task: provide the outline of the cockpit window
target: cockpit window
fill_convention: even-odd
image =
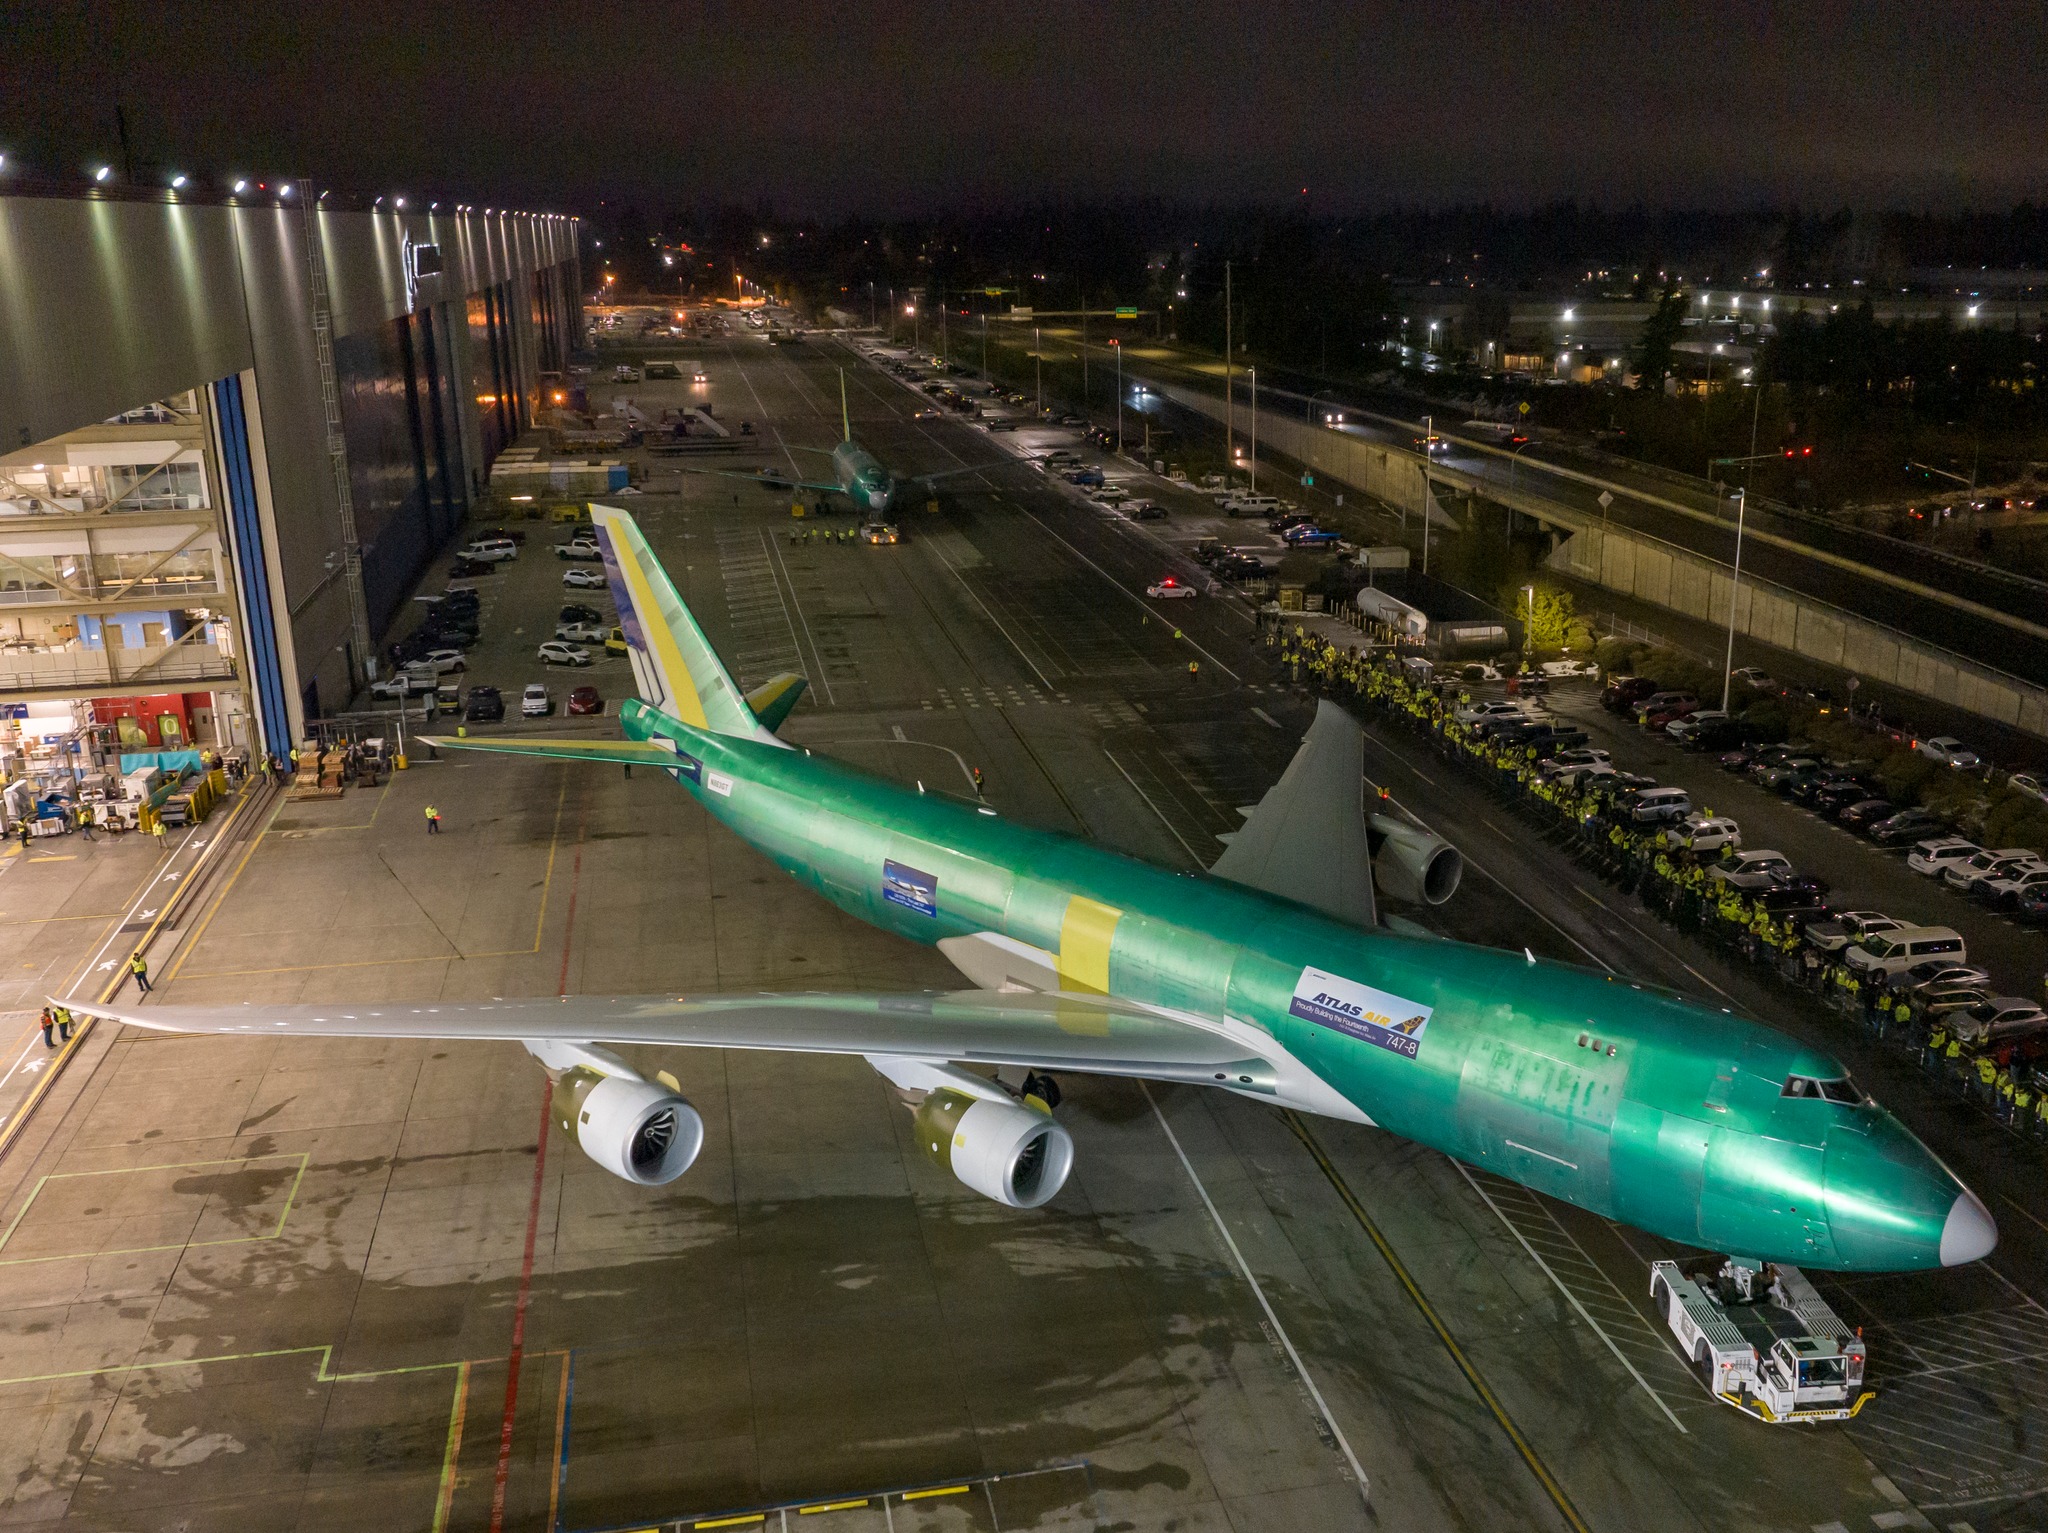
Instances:
[[[1866,1098],[1847,1077],[1824,1079],[1794,1075],[1788,1077],[1781,1092],[1784,1097],[1821,1099],[1846,1105],[1861,1105]]]

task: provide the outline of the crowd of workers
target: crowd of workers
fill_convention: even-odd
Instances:
[[[1537,748],[1492,741],[1454,716],[1460,697],[1442,684],[1404,674],[1391,652],[1370,653],[1297,630],[1270,638],[1292,677],[1322,695],[1361,703],[1428,740],[1436,753],[1482,778],[1512,808],[1657,916],[1702,938],[1774,983],[1808,995],[1888,1048],[1914,1060],[1947,1089],[1974,1102],[2023,1136],[2048,1140],[2048,1039],[2024,1038],[1973,1046],[1940,1016],[1929,1016],[1909,985],[1898,976],[1866,976],[1807,939],[1801,917],[1774,917],[1762,902],[1710,872],[1719,853],[1697,854],[1666,836],[1663,827],[1638,827],[1616,811],[1613,794],[1593,778],[1578,786],[1542,770]]]

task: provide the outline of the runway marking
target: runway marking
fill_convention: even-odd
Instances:
[[[782,584],[787,584],[798,618],[802,625],[804,639],[810,643],[813,657],[818,663],[817,683],[824,689],[826,704],[836,707],[836,701],[830,685],[823,659],[784,559],[769,537],[766,529],[761,529],[762,540],[769,553],[771,562],[781,575],[781,582],[776,585],[778,600],[782,598]],[[789,609],[785,603],[784,616],[787,621]],[[803,657],[799,647],[799,661]]]
[[[1453,1337],[1449,1329],[1298,1113],[1283,1109],[1282,1116],[1326,1177],[1463,1375],[1574,1533],[1592,1533],[1559,1481],[1508,1414],[1499,1399]]]
[[[108,1256],[262,1242],[280,1237],[307,1171],[310,1151],[184,1163],[168,1163],[90,1171],[49,1173],[40,1178],[0,1238],[0,1252],[6,1248],[50,1182],[91,1177],[136,1175],[153,1171],[191,1170],[222,1166],[247,1167],[268,1161],[296,1162],[297,1168],[274,1227],[266,1233],[198,1241],[190,1240],[154,1246],[61,1253],[35,1257],[0,1258],[0,1268]]]
[[[1544,1274],[1577,1314],[1600,1338],[1606,1347],[1676,1430],[1685,1435],[1691,1435],[1663,1398],[1644,1378],[1605,1329],[1593,1318],[1579,1298],[1562,1280],[1547,1261],[1472,1175],[1463,1162],[1451,1158],[1451,1164]],[[1598,1267],[1568,1233],[1561,1231],[1592,1267]],[[1554,1156],[1544,1155],[1546,1159],[1559,1160]]]
[[[1114,755],[1105,748],[1103,753],[1160,821],[1183,847],[1197,869],[1205,869],[1206,865],[1181,833],[1161,811]]]
[[[431,1525],[433,1533],[444,1533],[452,1507],[457,1484],[456,1472],[466,1415],[471,1364],[466,1360],[458,1365],[455,1398],[451,1412],[434,1518]]]
[[[1278,730],[1284,728],[1279,722],[1261,708],[1255,707],[1251,709],[1251,713],[1274,729]]]
[[[992,624],[1030,668],[1046,688],[1056,690],[1056,686],[1025,650],[1021,644],[995,616],[981,597],[966,580],[964,574],[934,546],[931,550],[933,558],[951,573]]]
[[[1254,1274],[1145,1081],[1139,1080],[1137,1085],[1204,1206],[1218,1234],[1253,1293],[1327,1430],[1331,1433],[1351,1471],[1371,1516],[1370,1480],[1270,1302],[1262,1285]]]

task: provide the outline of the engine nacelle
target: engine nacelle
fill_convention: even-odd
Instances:
[[[701,1115],[683,1098],[659,1083],[607,1075],[580,1068],[568,1072],[556,1090],[555,1104],[560,1125],[590,1159],[609,1172],[637,1185],[664,1185],[685,1173],[702,1147],[704,1131]]]
[[[1024,1209],[1040,1207],[1058,1193],[1072,1169],[1074,1149],[1070,1134],[1049,1115],[1020,1104],[992,1101],[945,1089],[931,1090],[916,1110],[913,1126],[922,1152],[972,1190],[1007,1206]]]
[[[1411,822],[1385,813],[1369,816],[1369,825],[1375,848],[1372,861],[1375,884],[1384,895],[1400,900],[1434,906],[1444,904],[1455,893],[1462,876],[1463,856],[1441,838]]]

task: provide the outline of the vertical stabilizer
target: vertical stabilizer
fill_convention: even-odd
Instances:
[[[639,695],[649,703],[685,723],[717,733],[769,740],[775,737],[763,727],[679,595],[631,516],[623,510],[592,504],[591,512],[611,593],[615,601]]]

